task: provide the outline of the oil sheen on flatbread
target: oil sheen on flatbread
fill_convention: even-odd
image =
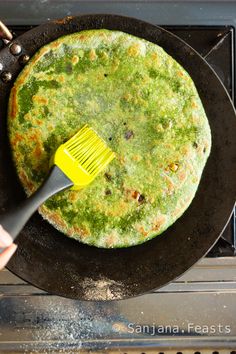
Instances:
[[[207,118],[193,82],[187,72],[170,56],[160,47],[147,41],[119,31],[103,30],[84,31],[65,36],[41,48],[34,56],[18,77],[11,92],[8,119],[9,136],[14,160],[20,180],[28,196],[37,189],[47,175],[50,158],[59,145],[69,139],[86,123],[97,131],[116,154],[116,158],[108,167],[90,186],[80,191],[64,191],[48,200],[39,210],[40,214],[60,231],[67,235],[87,244],[107,248],[133,246],[147,241],[163,232],[180,217],[190,204],[197,190],[203,169],[209,155],[211,146],[211,134]]]

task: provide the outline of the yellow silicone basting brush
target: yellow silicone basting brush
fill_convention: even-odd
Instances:
[[[69,140],[64,144],[59,147],[52,158],[52,167],[47,178],[40,188],[35,193],[12,210],[0,215],[0,223],[6,231],[8,231],[14,240],[26,223],[40,205],[53,195],[67,188],[80,189],[87,186],[111,161],[115,155],[111,150],[92,128],[85,126],[80,130]]]

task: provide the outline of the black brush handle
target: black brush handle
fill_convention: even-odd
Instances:
[[[54,165],[51,170],[47,178],[38,190],[32,195],[27,199],[22,202],[17,206],[11,210],[1,215],[0,216],[0,223],[7,232],[11,235],[14,240],[35,211],[37,210],[39,206],[45,202],[48,198],[57,193],[72,186],[73,184],[71,180],[56,166]]]

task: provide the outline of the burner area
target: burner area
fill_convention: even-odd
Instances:
[[[162,26],[167,30],[173,33],[182,39],[199,52],[217,74],[227,90],[233,102],[235,101],[234,61],[234,28],[231,26]],[[208,254],[207,257],[220,257],[233,256],[235,255],[236,241],[236,229],[235,225],[236,215],[234,209],[232,216],[221,237]],[[34,26],[8,25],[9,28],[15,37],[20,35]],[[1,47],[1,41],[0,43],[0,49]]]

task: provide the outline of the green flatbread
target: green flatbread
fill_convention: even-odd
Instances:
[[[190,204],[197,190],[203,169],[209,155],[211,146],[211,134],[207,118],[193,82],[185,70],[159,46],[144,40],[119,31],[104,30],[83,31],[62,37],[41,48],[34,56],[18,77],[11,91],[8,120],[9,136],[14,160],[21,183],[28,195],[35,191],[43,181],[49,170],[49,161],[56,148],[72,136],[87,123],[102,137],[116,154],[116,159],[86,188],[80,191],[64,191],[49,199],[39,210],[40,214],[60,231],[84,243],[104,248],[133,246],[144,242],[163,232],[180,217]]]

